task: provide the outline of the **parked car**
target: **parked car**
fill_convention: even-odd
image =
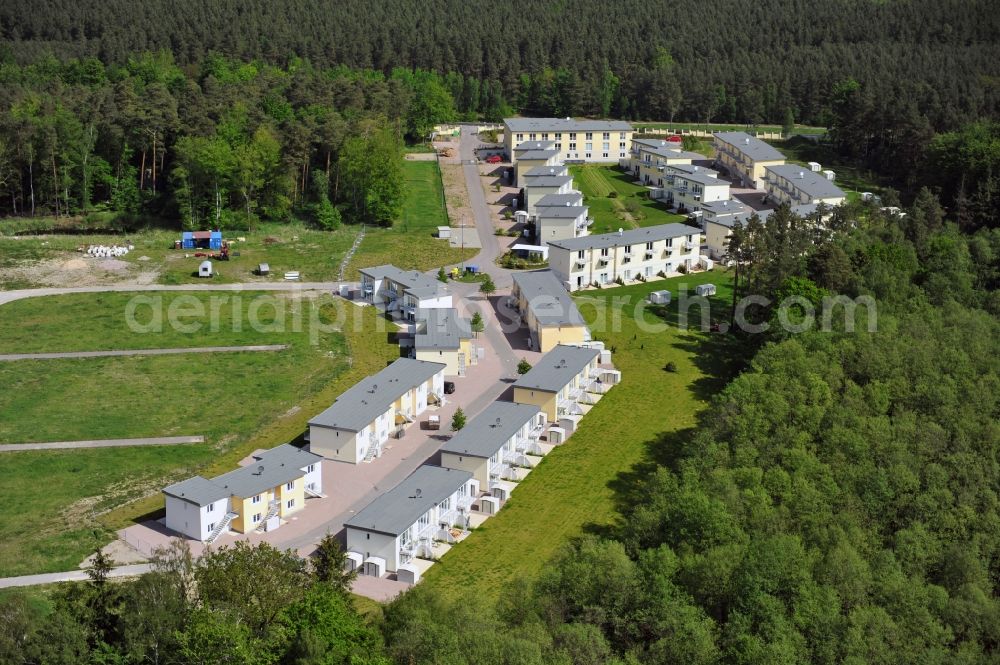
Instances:
[[[456,388],[454,382],[450,381],[444,381],[444,390],[445,394],[453,394]]]
[[[499,164],[502,160],[501,156],[495,154],[486,158],[486,163],[491,164]]]

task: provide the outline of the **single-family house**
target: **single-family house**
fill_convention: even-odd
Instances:
[[[383,446],[393,434],[412,422],[431,405],[443,403],[445,364],[401,357],[376,374],[363,379],[339,396],[332,405],[309,421],[310,450],[326,458],[351,463],[369,461],[381,455]]]
[[[622,158],[626,158],[631,147],[633,131],[632,125],[624,121],[563,118],[506,118],[504,122],[504,145],[506,153],[516,161],[515,147],[526,141],[551,141],[559,156],[559,161],[590,162],[617,162]]]
[[[593,220],[589,216],[589,210],[588,206],[567,204],[562,206],[535,206],[535,236],[534,240],[536,245],[543,245],[553,241],[589,235],[589,227],[593,224]],[[568,196],[566,195],[549,195],[553,196]]]
[[[516,186],[522,187],[528,172],[539,170],[549,167],[561,166],[558,151],[554,149],[554,143],[550,141],[527,141],[517,145],[514,149],[513,165],[516,173]]]
[[[513,400],[518,403],[538,406],[549,422],[558,422],[561,416],[573,414],[578,401],[591,383],[600,380],[601,370],[599,363],[601,353],[598,349],[560,344],[554,347],[535,364],[529,372],[521,376],[513,385],[514,391]]]
[[[782,153],[765,142],[744,132],[735,132],[717,132],[713,134],[713,141],[716,152],[716,163],[725,168],[740,186],[763,190],[766,186],[765,179],[765,168],[786,163]]]
[[[765,169],[766,189],[769,198],[780,204],[785,203],[792,205],[817,204],[838,205],[846,201],[846,194],[833,181],[822,174],[794,164],[769,166]]]
[[[531,348],[546,352],[560,344],[575,344],[590,341],[590,333],[581,314],[564,286],[551,270],[521,272],[513,274],[512,296],[523,321],[529,330]]]
[[[545,416],[537,405],[500,401],[496,401],[468,423],[440,448],[442,466],[470,471],[483,491],[490,491],[504,476],[507,465],[527,466],[525,455],[530,453],[540,454],[538,439],[546,424]]]
[[[446,285],[434,278],[417,271],[406,271],[390,264],[361,269],[361,294],[364,301],[384,307],[394,318],[414,321],[418,309],[450,308],[453,306],[452,296]]]
[[[542,175],[525,178],[521,192],[522,207],[531,215],[537,214],[537,202],[547,195],[566,194],[574,193],[573,178],[568,176]]]
[[[468,471],[428,465],[423,465],[394,487],[379,496],[345,522],[346,546],[349,560],[360,564],[362,574],[380,576],[397,571],[414,557],[429,556],[432,542],[436,539],[448,539],[448,530],[454,526],[464,527],[473,502],[479,492],[479,484]]]
[[[460,317],[454,308],[421,310],[418,314],[416,329],[413,339],[412,357],[418,360],[445,364],[444,374],[448,376],[465,376],[468,365],[473,362],[471,345],[472,333],[470,320]]]
[[[322,457],[288,443],[255,455],[251,464],[210,479],[196,476],[164,488],[167,528],[198,541],[210,543],[227,530],[239,533],[276,529],[287,516],[304,508],[306,496],[320,496],[322,492]]]
[[[700,265],[700,229],[684,224],[673,223],[549,242],[549,265],[556,279],[571,290],[577,290],[595,283],[606,286],[620,278],[627,282],[641,278],[654,280],[661,272],[668,276],[678,273],[682,265],[686,270],[695,269]]]

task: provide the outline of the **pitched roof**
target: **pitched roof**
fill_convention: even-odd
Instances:
[[[555,141],[525,141],[520,143],[514,148],[514,152],[523,152],[539,150],[554,150],[555,145]]]
[[[540,412],[539,406],[497,401],[492,403],[441,447],[440,451],[488,459],[493,455],[528,422]]]
[[[795,188],[805,193],[812,198],[820,199],[825,198],[844,197],[845,193],[835,184],[820,173],[813,172],[806,167],[793,164],[769,166],[764,169],[770,174],[786,179]]]
[[[725,143],[733,146],[753,161],[782,161],[786,158],[781,152],[759,139],[744,132],[737,131],[735,132],[715,132],[713,136]]]
[[[569,239],[548,241],[549,246],[572,251],[607,248],[631,245],[677,237],[700,234],[699,228],[677,223],[625,230],[621,233],[610,233],[585,236]]]
[[[574,191],[570,193],[560,194],[548,194],[543,196],[536,202],[535,207],[537,208],[554,206],[577,205],[581,204],[583,200],[582,192]]]
[[[309,421],[309,425],[313,425],[350,431],[360,431],[388,409],[402,394],[426,381],[439,372],[445,369],[446,364],[416,360],[408,358],[399,358],[378,373],[361,380],[339,396],[332,405]]]
[[[414,349],[460,349],[461,340],[471,338],[472,334],[469,320],[461,318],[456,310],[452,308],[437,308],[422,310],[418,314],[418,320],[423,323],[422,329],[414,335]]]
[[[541,218],[550,218],[575,219],[588,212],[588,206],[570,205],[565,205],[561,206],[545,206],[536,209],[536,217]]]
[[[534,389],[550,392],[557,392],[564,387],[592,361],[600,355],[600,350],[575,346],[557,345],[537,362],[528,373],[523,375],[513,384],[515,388]]]
[[[519,152],[518,157],[518,161],[527,161],[541,160],[546,161],[554,157],[558,156],[559,152],[553,149],[550,150],[546,149],[544,150],[531,150]]]
[[[524,297],[529,308],[540,326],[544,327],[557,326],[585,326],[584,319],[564,286],[551,270],[539,271],[513,273],[513,280]]]
[[[289,444],[284,444],[255,455],[255,462],[208,480],[198,475],[163,489],[163,493],[192,503],[199,506],[204,506],[230,496],[245,498],[258,495],[268,490],[301,477],[305,467],[323,460],[321,456]]]
[[[729,228],[733,228],[737,223],[744,224],[755,214],[765,223],[774,212],[774,209],[768,209],[756,211],[742,204],[738,204],[744,208],[735,214],[715,219],[706,219],[705,224],[715,224]],[[814,213],[819,207],[819,205],[810,203],[792,206],[790,208],[791,212],[801,217],[805,217]]]
[[[721,179],[705,171],[688,170],[680,172],[674,174],[676,178],[681,178],[690,182],[697,183],[706,186],[724,186],[729,187],[731,183],[727,180]]]
[[[525,178],[525,187],[532,187],[548,188],[553,187],[558,188],[568,183],[572,183],[573,179],[571,176],[534,176]]]
[[[428,465],[423,465],[390,490],[380,495],[355,515],[345,522],[345,527],[361,529],[396,536],[403,533],[428,511],[450,496],[473,477],[471,472]]]
[[[632,131],[632,127],[628,122],[612,120],[599,120],[564,118],[506,118],[503,123],[510,131],[519,132],[542,132],[546,131],[555,132],[592,131]]]
[[[720,172],[700,165],[688,164],[672,164],[670,165],[666,165],[666,170],[670,172],[684,174],[707,174],[717,178]]]
[[[555,176],[564,175],[568,173],[568,167],[562,164],[555,165],[543,165],[533,167],[523,174],[524,177],[532,177],[552,175]]]
[[[434,278],[418,271],[413,270],[407,271],[390,264],[386,264],[378,266],[363,268],[358,271],[363,275],[376,280],[388,279],[402,285],[408,291],[415,291],[420,290],[427,293],[445,290],[443,284]]]
[[[703,160],[708,158],[704,155],[697,153],[683,150],[680,143],[672,142],[656,139],[633,139],[633,146],[638,147],[644,152],[648,152],[669,159]]]

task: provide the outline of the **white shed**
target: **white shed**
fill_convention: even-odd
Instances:
[[[714,262],[711,258],[706,255],[700,255],[700,262],[702,266],[705,270],[711,270],[714,266]]]
[[[361,568],[365,557],[360,553],[352,551],[347,551],[345,557],[344,566],[345,572],[350,572]]]
[[[696,286],[695,292],[699,296],[711,296],[716,294],[716,286],[713,284],[707,283]]]
[[[437,226],[437,237],[442,239],[446,239],[451,238],[451,226]]]
[[[668,305],[671,301],[671,292],[667,290],[652,291],[647,297],[647,299],[650,303],[655,304]]]
[[[386,571],[386,562],[384,558],[375,556],[371,556],[364,560],[362,573],[369,576],[382,577]]]
[[[479,499],[480,507],[480,512],[481,512],[487,515],[492,515],[498,513],[500,506],[500,499],[492,496],[484,496]]]
[[[412,564],[400,564],[397,568],[397,580],[407,584],[414,585],[418,583],[420,579],[420,571],[418,567]]]
[[[203,260],[199,266],[198,273],[198,277],[213,277],[213,267],[212,262],[208,260]]]
[[[809,162],[808,164],[812,172],[817,172],[821,171],[821,164],[816,162]]]

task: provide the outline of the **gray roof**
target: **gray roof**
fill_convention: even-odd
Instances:
[[[537,362],[528,373],[523,375],[513,384],[515,388],[535,389],[550,392],[557,392],[563,388],[592,361],[601,354],[598,349],[564,345],[557,345]]]
[[[571,176],[533,176],[525,179],[525,186],[530,187],[547,187],[558,188],[568,183],[572,183],[573,179]]]
[[[344,523],[347,528],[354,528],[397,536],[403,533],[428,511],[450,496],[473,477],[471,472],[428,465],[423,465],[393,488],[379,496]]]
[[[414,349],[459,349],[462,339],[468,339],[472,337],[470,322],[466,319],[461,318],[456,310],[452,308],[434,308],[420,311],[417,316],[424,324],[420,332],[416,333],[414,337]]]
[[[479,415],[473,419],[440,448],[441,452],[446,452],[488,459],[493,455],[528,422],[540,412],[539,406],[497,401],[492,403]]]
[[[607,248],[631,245],[689,235],[695,235],[700,233],[698,228],[678,223],[669,224],[626,230],[621,233],[610,233],[585,236],[570,239],[549,241],[548,245],[572,251]]]
[[[406,358],[399,358],[378,373],[361,380],[339,396],[332,405],[309,421],[311,425],[357,432],[367,426],[388,409],[402,394],[426,381],[439,372],[445,369],[445,364],[417,360]]]
[[[169,486],[163,489],[164,494],[189,502],[201,507],[230,496],[227,490],[207,479],[199,475]]]
[[[551,175],[563,175],[568,172],[568,167],[562,164],[556,165],[543,165],[533,167],[523,174],[524,177],[531,177]]]
[[[583,200],[582,192],[576,191],[571,193],[561,194],[548,194],[541,197],[535,204],[536,208],[554,206],[565,206],[567,203],[571,205],[579,205]]]
[[[681,178],[690,182],[697,183],[706,186],[731,186],[728,180],[721,179],[705,171],[682,171],[684,172],[674,173],[675,177]]]
[[[686,174],[706,174],[718,177],[719,172],[715,170],[699,165],[689,164],[672,164],[665,167],[667,171],[675,173]]]
[[[230,496],[244,498],[255,496],[273,488],[296,479],[303,475],[302,469],[322,460],[321,456],[289,444],[284,444],[260,453],[254,457],[255,462],[208,480],[198,475],[163,489],[164,493],[200,506],[204,506]]]
[[[520,143],[514,148],[514,152],[520,152],[540,150],[554,150],[555,145],[555,141],[525,141]]]
[[[776,175],[787,180],[796,188],[804,192],[812,198],[822,199],[823,198],[844,197],[845,193],[832,181],[827,179],[822,173],[813,172],[809,168],[793,164],[786,164],[766,167],[766,172]]]
[[[546,161],[559,155],[559,151],[553,150],[532,150],[520,152],[517,157],[518,161]]]
[[[722,219],[705,220],[705,224],[715,224],[732,229],[737,223],[744,224],[755,214],[765,223],[774,211],[774,209],[768,209],[756,211],[743,205],[743,209],[733,215],[721,218]],[[819,208],[819,205],[810,203],[792,206],[790,208],[791,212],[802,217],[812,214]]]
[[[561,118],[506,118],[503,123],[510,131],[519,132],[541,132],[545,131],[554,132],[591,131],[632,131],[632,127],[628,122],[612,120],[600,120]]]
[[[536,209],[536,216],[539,218],[564,218],[575,219],[582,215],[586,214],[588,210],[587,206],[565,205],[561,206],[547,206]]]
[[[753,161],[777,161],[785,159],[784,155],[779,151],[763,141],[744,132],[738,131],[734,132],[715,132],[714,136],[720,140],[733,146]]]
[[[635,139],[632,144],[641,148],[643,152],[648,152],[669,159],[678,159],[699,160],[707,159],[705,155],[698,153],[683,150],[680,143],[667,142],[662,140],[640,139]]]
[[[715,201],[701,204],[701,209],[709,211],[718,214],[737,214],[749,209],[746,205],[739,201],[734,199],[729,199],[722,201]]]
[[[513,273],[513,280],[526,300],[539,325],[543,327],[558,326],[580,326],[585,325],[584,319],[564,286],[551,270]]]
[[[403,285],[405,290],[412,292],[417,295],[418,291],[423,294],[433,294],[445,290],[444,285],[434,278],[418,271],[411,270],[409,271],[403,270],[391,264],[359,269],[360,273],[375,280],[388,279]]]

